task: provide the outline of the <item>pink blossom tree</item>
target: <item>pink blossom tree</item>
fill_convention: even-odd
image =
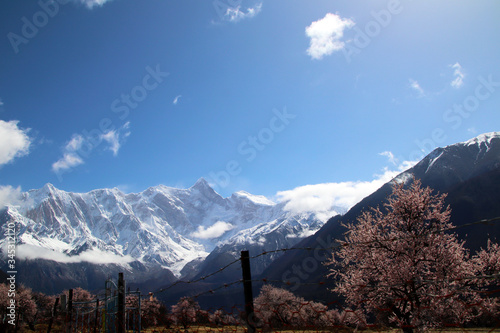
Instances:
[[[36,318],[37,306],[33,298],[32,290],[22,285],[17,286],[15,289],[6,284],[0,284],[0,314],[6,321],[14,319],[13,321],[16,325],[17,328],[22,327],[23,322],[29,325],[31,329],[34,329],[34,323]],[[15,310],[12,313],[8,308],[14,301]],[[15,317],[10,317],[9,315],[13,315]]]
[[[154,296],[150,295],[149,297],[145,298],[141,298],[141,302],[140,306],[141,310],[140,314],[141,316],[141,323],[142,327],[147,327],[156,326],[164,323],[163,316],[166,310],[160,301]],[[139,299],[140,295],[130,294],[126,296],[126,307],[129,312],[129,324],[132,328],[134,324],[135,326],[138,323],[132,323],[133,319],[137,320],[139,305]]]
[[[151,296],[141,301],[141,320],[145,328],[146,327],[152,326],[156,326],[160,323],[161,309],[162,307],[160,301],[155,297]]]
[[[193,298],[189,297],[182,297],[177,304],[172,306],[171,309],[174,321],[178,324],[181,324],[185,329],[191,324],[197,322],[198,316],[199,311],[200,313],[200,307],[198,303]]]
[[[500,326],[500,297],[494,297],[497,295],[500,284],[500,245],[489,240],[486,249],[482,249],[473,257],[473,261],[476,266],[477,274],[476,278],[479,294],[484,295],[478,304],[477,309],[477,316],[475,323],[479,326]],[[497,291],[496,293],[491,292],[495,290]]]
[[[72,301],[75,302],[90,302],[96,299],[96,296],[91,293],[88,291],[80,287],[76,287],[78,288],[73,289],[73,296]],[[63,293],[66,295],[67,299],[69,299],[69,291],[65,290]]]
[[[255,300],[255,313],[260,323],[273,329],[287,327],[303,327],[312,326],[316,327],[321,326],[323,327],[335,325],[339,316],[337,312],[333,310],[328,310],[327,306],[317,302],[308,301],[301,297],[296,296],[291,292],[281,288],[274,287],[270,285],[266,285],[262,287],[259,295]]]
[[[416,180],[406,189],[403,184],[395,185],[393,192],[386,203],[384,212],[378,208],[363,212],[358,218],[356,223],[346,225],[348,230],[341,247],[326,264],[331,266],[329,276],[336,278],[338,282],[333,291],[345,297],[348,305],[366,312],[376,314],[379,319],[389,324],[395,324],[407,332],[422,328],[436,326],[445,323],[462,324],[473,316],[473,311],[466,305],[475,302],[478,296],[473,292],[470,277],[476,275],[479,264],[475,264],[464,247],[464,242],[458,240],[457,235],[448,231],[453,226],[450,222],[450,207],[444,207],[445,195],[433,194],[430,188],[422,188],[420,180]]]
[[[44,321],[48,321],[52,315],[53,310],[56,297],[54,296],[47,295],[43,293],[39,292],[33,292],[32,297],[37,306],[37,311],[35,317],[35,322],[39,323]]]
[[[221,309],[217,309],[213,314],[211,317],[211,323],[212,323],[218,326],[235,325],[238,323],[238,322],[235,317]]]

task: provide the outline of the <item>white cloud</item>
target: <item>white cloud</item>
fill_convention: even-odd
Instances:
[[[379,153],[379,155],[387,157],[389,162],[394,165],[397,165],[398,161],[398,160],[394,155],[392,152],[388,151],[383,151],[385,152]]]
[[[100,141],[96,143],[87,138],[86,138],[79,134],[73,134],[72,138],[66,144],[63,148],[63,157],[52,164],[52,170],[56,173],[70,169],[79,165],[84,164],[84,161],[79,154],[80,149],[85,146],[87,150],[84,152],[87,154],[98,146],[102,142],[107,143],[107,149],[113,152],[113,156],[117,156],[119,149],[120,149],[124,139],[130,135],[129,127],[131,122],[127,122],[120,128],[116,130],[111,130],[105,133],[101,133],[99,136]]]
[[[42,259],[51,260],[62,263],[73,263],[88,262],[96,264],[126,264],[136,260],[130,256],[122,256],[109,252],[105,252],[95,249],[86,251],[74,256],[69,256],[66,254],[52,250],[28,244],[20,244],[17,247],[16,255],[21,259]]]
[[[129,137],[131,135],[131,131],[129,130],[130,126],[130,122],[126,122],[115,134],[113,139],[110,143],[109,141],[110,145],[109,149],[112,151],[114,156],[117,156],[118,152],[118,151],[121,147],[125,139]]]
[[[117,156],[119,149],[120,149],[124,139],[128,137],[132,133],[128,130],[130,127],[130,122],[126,122],[122,127],[117,130],[111,130],[105,133],[101,134],[101,139],[109,144],[108,149],[113,152],[113,156]]]
[[[87,8],[91,9],[95,6],[99,6],[99,7],[105,4],[105,3],[109,1],[110,0],[79,0],[81,3],[87,6]]]
[[[0,106],[3,106],[4,104],[2,99],[0,97]]]
[[[118,132],[114,130],[113,130],[101,135],[101,139],[107,142],[108,142],[109,146],[108,149],[112,151],[114,156],[117,156],[119,150],[121,146],[120,141],[120,136]]]
[[[200,226],[198,227],[197,231],[192,233],[191,236],[202,239],[210,239],[217,238],[221,236],[226,232],[234,228],[235,227],[231,224],[223,221],[218,221],[213,225],[207,228]]]
[[[425,94],[424,90],[421,87],[418,81],[411,79],[409,79],[410,87],[414,90],[420,95],[418,96],[424,96]]]
[[[464,83],[464,81],[465,75],[462,67],[458,62],[449,66],[454,69],[454,79],[450,84],[453,88],[458,89],[462,87]]]
[[[77,154],[77,151],[80,150],[85,142],[85,138],[79,134],[73,134],[73,135],[69,142],[68,141],[63,149],[63,157],[58,160],[52,164],[52,168],[53,172],[58,173],[65,170],[75,167],[84,163],[83,159]]]
[[[224,15],[225,19],[231,22],[238,22],[244,19],[248,18],[252,18],[259,14],[262,8],[262,3],[258,3],[255,7],[251,7],[246,10],[246,12],[245,12],[241,10],[241,6],[233,7],[228,7]]]
[[[23,156],[28,154],[31,141],[27,133],[28,133],[29,129],[20,129],[18,126],[19,121],[12,121],[6,122],[0,119],[0,165],[6,164],[14,160],[15,158]]]
[[[2,208],[9,205],[15,205],[19,203],[20,201],[21,193],[21,189],[20,187],[14,188],[11,186],[0,186],[0,208]]]
[[[174,105],[177,105],[179,101],[182,96],[183,95],[180,95],[176,96],[173,102]]]
[[[326,218],[337,215],[339,210],[344,211],[348,210],[363,199],[374,192],[397,175],[413,166],[417,163],[405,161],[398,166],[396,170],[384,169],[382,174],[378,175],[374,175],[374,179],[370,181],[350,181],[335,183],[328,183],[302,186],[288,191],[282,191],[277,193],[279,201],[286,202],[285,209],[296,214],[313,211],[321,214]]]
[[[69,152],[64,154],[62,158],[59,159],[59,160],[52,164],[52,170],[56,173],[75,167],[84,163],[83,159],[78,155],[74,153]]]
[[[84,137],[78,134],[74,134],[71,140],[67,143],[66,148],[66,150],[70,151],[74,151],[73,152],[78,150],[81,148],[84,141]]]
[[[341,39],[342,39],[345,29],[353,27],[356,24],[350,19],[342,18],[337,14],[327,13],[324,18],[311,23],[306,29],[306,34],[310,39],[310,46],[306,52],[314,59],[322,59],[325,55],[329,55],[344,48],[345,44]]]

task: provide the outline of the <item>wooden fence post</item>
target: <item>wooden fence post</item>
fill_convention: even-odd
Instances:
[[[69,289],[68,304],[67,316],[68,320],[68,324],[67,329],[68,327],[68,332],[71,333],[72,331],[72,320],[73,302],[73,289]]]
[[[99,312],[99,299],[96,299],[95,317],[94,324],[94,333],[97,333],[98,326]]]
[[[55,300],[54,306],[53,309],[50,320],[49,321],[48,327],[47,329],[47,333],[50,333],[53,323],[54,318],[56,317],[58,304],[60,300],[58,296]]]
[[[117,332],[120,333],[125,333],[126,331],[126,318],[125,313],[126,315],[125,306],[125,299],[126,295],[125,290],[126,292],[125,282],[123,272],[119,272],[118,285],[118,295],[117,314],[118,318],[117,319]]]
[[[246,318],[248,329],[248,333],[254,333],[256,328],[255,321],[253,295],[251,276],[250,264],[249,251],[241,251],[241,260],[243,280],[244,291],[245,307]]]

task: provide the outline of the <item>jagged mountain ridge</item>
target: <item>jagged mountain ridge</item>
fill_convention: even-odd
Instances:
[[[265,244],[267,235],[278,230],[287,233],[278,238],[284,241],[270,246],[285,246],[298,241],[320,228],[323,222],[315,218],[313,213],[309,216],[295,216],[283,209],[285,204],[277,204],[261,196],[257,196],[244,192],[238,192],[227,198],[222,198],[203,178],[187,189],[177,189],[161,185],[149,188],[143,192],[126,194],[117,189],[101,189],[83,193],[62,192],[49,183],[37,190],[31,190],[23,193],[19,206],[6,208],[0,216],[0,225],[5,228],[5,221],[15,221],[19,228],[19,251],[28,257],[71,263],[82,261],[106,264],[105,258],[109,257],[108,263],[120,264],[133,272],[129,263],[138,262],[143,269],[168,269],[179,277],[183,268],[190,262],[200,263],[211,251],[223,244],[245,244],[246,240],[250,242],[256,237],[260,243]],[[191,265],[190,275],[197,272],[198,266]]]

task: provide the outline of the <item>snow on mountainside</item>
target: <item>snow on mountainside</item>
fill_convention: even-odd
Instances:
[[[423,188],[428,186],[436,193],[446,194],[445,205],[451,208],[450,222],[458,227],[456,231],[458,238],[464,241],[464,246],[473,252],[486,247],[488,240],[500,240],[500,223],[469,225],[473,222],[497,218],[500,214],[499,196],[500,190],[500,131],[481,135],[470,140],[435,149],[410,169],[406,170],[352,207],[347,213],[332,218],[314,235],[298,243],[295,247],[319,249],[332,246],[336,239],[344,239],[347,229],[343,225],[356,222],[361,213],[377,207],[383,211],[395,183],[411,184],[415,179],[421,180]],[[328,267],[317,262],[317,269],[310,273],[305,265],[313,256],[307,251],[288,251],[274,261],[260,276],[270,280],[282,280],[303,282],[307,278],[308,285],[297,284],[297,295],[325,301],[332,301],[325,298],[329,289],[335,287],[335,280],[323,278],[328,274]]]
[[[475,145],[480,146],[485,145],[488,149],[494,139],[500,139],[500,132],[491,132],[489,133],[485,133],[478,136],[467,141],[462,143],[458,143],[457,145],[463,145],[468,146]]]
[[[138,193],[125,194],[117,189],[99,189],[84,193],[74,193],[62,191],[49,184],[41,188],[23,193],[19,206],[9,206],[1,220],[12,220],[16,222],[19,232],[18,239],[19,243],[18,252],[20,257],[49,259],[61,262],[72,262],[85,261],[103,263],[120,263],[124,265],[136,260],[146,265],[163,267],[168,269],[178,276],[185,265],[191,261],[203,259],[213,250],[226,244],[265,243],[267,234],[280,228],[284,238],[291,242],[298,241],[321,227],[322,223],[312,215],[306,219],[296,216],[284,210],[284,205],[275,203],[262,196],[253,195],[246,192],[238,192],[227,198],[223,198],[211,188],[203,178],[187,189],[180,189],[159,185]],[[6,221],[0,221],[3,229]]]
[[[423,177],[437,178],[434,181],[439,187],[444,181],[444,174],[448,178],[447,183],[454,181],[464,181],[497,167],[500,166],[500,132],[493,132],[480,135],[467,141],[454,144],[444,147],[435,149],[415,166],[413,172]],[[407,175],[403,173],[399,177]]]
[[[491,170],[500,166],[500,132],[482,134],[476,138],[467,141],[436,149],[422,160],[410,170],[401,173],[390,182],[408,182],[415,178],[419,178],[431,184],[438,190],[448,188],[453,184],[460,183]],[[238,257],[239,250],[246,249],[255,254],[265,251],[271,251],[291,247],[306,237],[310,236],[324,225],[315,223],[319,218],[319,211],[312,216],[305,214],[298,214],[285,220],[277,219],[262,225],[258,225],[224,241],[220,242],[205,260],[197,276],[200,277],[211,272],[214,266],[222,266],[229,263]],[[252,273],[261,274],[279,255],[268,254],[252,261]],[[239,272],[226,273],[226,281],[231,281],[238,278]],[[302,225],[307,225],[308,229],[303,228]],[[331,213],[330,217],[336,215]]]

